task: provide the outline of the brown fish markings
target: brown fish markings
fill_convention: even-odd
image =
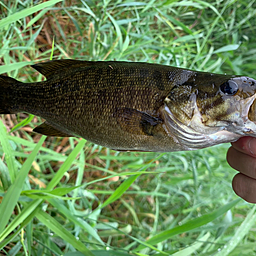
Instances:
[[[12,78],[0,75],[0,113],[4,114],[11,113],[26,112],[43,117],[47,121],[34,129],[34,131],[50,136],[77,136],[82,137],[90,141],[116,150],[149,151],[165,152],[170,151],[192,150],[207,147],[221,143],[233,141],[243,136],[248,135],[256,137],[255,113],[256,83],[254,79],[246,77],[214,74],[155,64],[127,62],[97,62],[70,60],[57,60],[44,63],[40,63],[32,66],[46,77],[47,81],[32,83],[22,83]]]

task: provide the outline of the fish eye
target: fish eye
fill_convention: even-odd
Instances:
[[[226,82],[225,82],[220,86],[220,90],[226,95],[234,95],[236,94],[238,90],[238,86],[237,83],[233,82],[235,81],[230,80]]]

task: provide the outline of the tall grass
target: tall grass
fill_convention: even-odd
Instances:
[[[0,182],[0,247],[3,255],[87,255],[91,256],[164,255],[253,255],[256,249],[254,232],[256,215],[254,207],[237,198],[231,188],[232,177],[235,173],[227,164],[225,158],[228,144],[193,152],[157,153],[122,153],[112,151],[77,138],[47,138],[31,133],[32,128],[42,122],[40,118],[20,114],[3,116],[0,126]],[[53,59],[70,58],[88,60],[125,60],[157,63],[220,73],[241,74],[256,78],[255,62],[256,58],[256,1],[177,1],[173,0],[136,2],[122,1],[63,1],[53,0],[40,3],[33,1],[4,1],[0,2],[0,73],[5,73],[24,82],[40,81],[44,78],[27,65],[50,59],[54,39]]]

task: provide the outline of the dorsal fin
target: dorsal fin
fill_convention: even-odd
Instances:
[[[74,60],[72,59],[65,59],[63,60],[56,60],[40,63],[32,65],[30,66],[32,67],[42,74],[47,78],[50,78],[54,73],[58,71],[61,72],[61,69],[65,67],[68,67],[76,65],[77,66],[89,66],[93,63],[89,61]]]

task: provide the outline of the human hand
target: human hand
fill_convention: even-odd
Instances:
[[[232,183],[233,189],[235,193],[246,201],[252,203],[256,203],[256,138],[250,137],[241,137],[238,141],[231,143],[233,145],[229,149],[227,153],[227,160],[230,166],[240,172],[234,176]]]

